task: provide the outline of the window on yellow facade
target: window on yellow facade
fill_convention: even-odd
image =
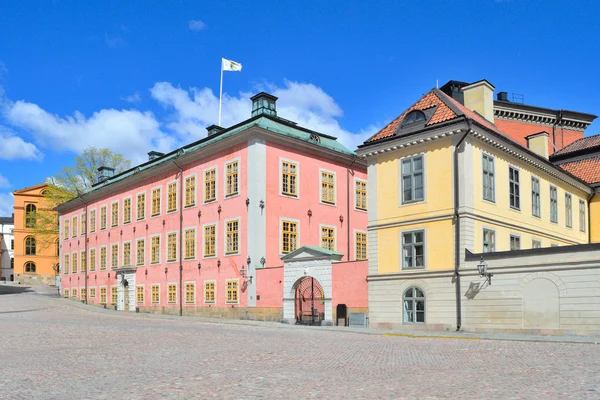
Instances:
[[[71,296],[73,297],[77,297],[77,290],[76,288],[72,288],[71,292]]]
[[[185,286],[185,303],[188,304],[194,304],[195,302],[195,284],[193,283],[186,283]]]
[[[90,249],[90,272],[92,272],[96,271],[96,249],[94,248],[92,249]]]
[[[234,161],[226,164],[226,196],[232,196],[238,194],[238,161]]]
[[[28,228],[33,228],[36,226],[36,222],[37,216],[36,218],[37,209],[35,205],[33,204],[27,204],[25,210],[25,227]]]
[[[90,290],[90,298],[95,298],[96,296],[96,289],[95,287],[91,287]]]
[[[425,244],[424,231],[415,231],[413,232],[407,232],[402,234],[402,268],[406,269],[415,268],[423,268],[425,264],[424,250]]]
[[[557,199],[558,201],[557,187],[553,186],[550,186],[550,220],[551,222],[558,223],[558,204]]]
[[[136,288],[136,302],[139,304],[143,304],[144,302],[144,286],[142,285],[137,285]]]
[[[409,158],[403,159],[401,164],[402,186],[402,202],[405,203],[420,201],[424,200],[424,179],[423,156],[417,156]]]
[[[107,217],[107,210],[106,206],[102,206],[100,209],[100,229],[102,230],[106,229]]]
[[[216,282],[213,281],[209,282],[205,282],[204,286],[205,290],[204,292],[205,303],[210,304],[214,304],[215,302],[215,283]]]
[[[154,304],[158,304],[160,301],[160,296],[159,285],[152,285],[151,288],[151,303]]]
[[[161,203],[161,190],[160,188],[156,188],[152,190],[152,211],[151,216],[155,216],[160,215]]]
[[[145,217],[145,193],[144,193],[137,194],[136,216],[138,221],[143,220]]]
[[[542,242],[539,240],[533,239],[532,242],[532,247],[533,249],[537,249],[542,248]]]
[[[116,286],[112,286],[111,289],[111,305],[116,305],[118,300],[118,295],[117,288]]]
[[[123,200],[123,212],[124,210],[123,219],[123,223],[126,224],[131,222],[131,198],[127,198]]]
[[[173,232],[167,235],[167,260],[168,262],[172,262],[177,260],[177,234]]]
[[[64,256],[63,267],[64,274],[69,274],[70,270],[70,259],[69,254],[65,254]]]
[[[482,155],[482,163],[483,185],[483,199],[488,201],[495,202],[495,161],[494,157],[488,154],[484,153]]]
[[[333,173],[322,171],[321,174],[321,201],[325,203],[331,204],[335,204],[335,176]]]
[[[571,228],[572,228],[572,217],[573,219],[572,210],[572,198],[571,194],[567,193],[565,193],[565,219],[566,227]]]
[[[168,303],[171,304],[176,304],[177,300],[177,289],[176,284],[168,284]]]
[[[510,234],[510,249],[511,251],[520,250],[521,248],[521,240],[519,236]]]
[[[167,212],[173,212],[177,210],[177,186],[176,182],[172,182],[167,185]]]
[[[185,259],[194,259],[196,256],[196,249],[195,245],[196,241],[195,236],[196,230],[194,229],[188,229],[186,230],[185,231]]]
[[[288,221],[282,221],[282,253],[288,253],[293,251],[297,249],[298,241],[298,226],[296,222]]]
[[[118,268],[118,244],[115,244],[111,245],[111,268],[114,269]]]
[[[114,227],[118,226],[119,216],[119,202],[115,202],[111,204],[111,227]]]
[[[493,252],[495,251],[495,231],[488,229],[483,229],[483,251],[484,253]]]
[[[80,290],[80,299],[83,301],[87,300],[86,299],[86,291],[85,287],[81,287]]]
[[[107,288],[105,287],[101,287],[100,290],[100,304],[106,304],[107,302]]]
[[[540,182],[538,178],[532,176],[531,180],[532,202],[532,215],[536,217],[541,217],[541,211],[540,188]]]
[[[410,287],[403,293],[403,323],[425,323],[425,296],[423,291],[417,287]]]
[[[230,221],[226,222],[226,254],[236,254],[239,250],[239,220]]]
[[[297,164],[287,161],[282,161],[282,194],[290,196],[297,196]]]
[[[36,240],[34,237],[30,236],[25,239],[25,255],[36,255],[37,251],[37,245]]]
[[[205,242],[204,247],[204,256],[207,257],[216,256],[216,225],[211,225],[205,226],[204,231]]]
[[[90,233],[94,233],[96,230],[96,210],[94,209],[90,211],[90,221],[89,223],[90,227],[89,229]]]
[[[80,254],[80,261],[81,267],[80,265],[80,270],[82,273],[86,271],[87,263],[86,255],[85,251],[81,251]]]
[[[154,264],[160,263],[160,236],[155,236],[151,238],[151,263]]]
[[[520,208],[520,170],[512,166],[509,166],[509,201],[510,207],[519,210]]]
[[[367,210],[367,183],[363,181],[356,181],[355,186],[355,208],[362,210]]]
[[[196,176],[190,176],[185,179],[185,207],[191,207],[195,205],[196,197]]]
[[[579,202],[579,219],[580,231],[585,233],[586,229],[586,205],[585,201],[580,199]]]
[[[101,247],[100,250],[100,270],[106,270],[107,266],[107,248],[105,247]]]
[[[77,253],[72,253],[72,258],[71,262],[72,264],[72,268],[71,272],[73,273],[77,273],[78,269],[78,257]]]
[[[124,243],[123,244],[123,266],[128,266],[132,265],[131,262],[131,242],[126,242]]]
[[[87,223],[86,225],[87,220],[86,215],[84,212],[82,215],[81,213],[81,230],[80,228],[81,235],[85,235],[86,233]]]
[[[138,239],[136,243],[136,253],[137,251],[136,258],[136,266],[140,266],[144,265],[145,261],[145,240],[143,239]]]
[[[321,247],[328,250],[335,251],[335,229],[330,227],[321,227]]]
[[[227,280],[226,283],[226,303],[237,303],[238,301],[238,281],[236,280]]]
[[[216,200],[216,168],[214,168],[204,172],[204,184],[205,188],[204,193],[204,202],[210,202]]]
[[[363,232],[356,232],[356,260],[366,260],[367,258],[367,234]]]
[[[77,235],[78,219],[76,216],[72,218],[72,237],[76,237]]]
[[[68,239],[69,237],[70,220],[68,219],[64,219],[63,223],[64,225],[64,239]]]

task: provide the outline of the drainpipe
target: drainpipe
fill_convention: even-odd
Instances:
[[[595,197],[597,193],[594,188],[594,192],[589,200],[587,213],[588,225],[588,244],[591,244],[592,242],[591,232],[592,228],[591,223],[591,206],[593,198]]]
[[[347,170],[347,261],[350,261],[351,237],[350,210],[350,167],[355,163],[358,157],[354,154],[352,162],[348,165]]]
[[[455,269],[454,276],[455,280],[456,302],[456,313],[457,317],[456,322],[457,327],[456,331],[459,331],[462,323],[461,299],[460,276],[459,270],[461,249],[460,248],[460,217],[458,212],[459,208],[459,178],[458,155],[459,149],[471,130],[471,125],[469,119],[466,119],[467,125],[467,132],[462,136],[454,150],[454,207],[455,229]]]
[[[85,261],[85,268],[84,272],[85,288],[86,293],[85,298],[85,304],[88,305],[88,295],[89,297],[88,288],[88,239],[88,219],[87,210],[88,204],[83,201],[80,194],[77,198],[84,205],[85,225],[84,243]],[[60,242],[60,230],[59,232],[59,244]],[[62,283],[62,276],[61,281]],[[60,259],[59,262],[60,264]]]
[[[183,294],[182,273],[183,267],[182,263],[183,257],[183,206],[183,169],[177,164],[175,160],[172,160],[179,170],[179,176],[180,180],[179,189],[179,240],[179,316],[182,316],[183,308]]]

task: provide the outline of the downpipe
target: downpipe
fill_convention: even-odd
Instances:
[[[183,169],[179,166],[175,160],[171,160],[177,167],[179,171],[179,316],[182,316],[183,312],[183,291],[184,289],[182,285],[182,273],[183,267],[182,263],[183,257],[183,194]]]
[[[351,235],[350,212],[350,170],[351,166],[355,163],[357,159],[357,157],[355,154],[351,163],[347,167],[347,222],[346,220],[347,228],[347,261],[350,261],[351,239],[350,235]]]

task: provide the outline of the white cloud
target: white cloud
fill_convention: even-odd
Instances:
[[[0,151],[0,159],[11,160],[21,159],[30,160],[39,160],[43,158],[42,154],[34,144],[26,142],[21,138],[16,135],[6,127],[0,126],[0,143],[2,147],[2,151]]]
[[[0,188],[9,188],[11,186],[7,178],[5,178],[1,173],[0,176]]]
[[[14,207],[14,196],[10,193],[0,193],[0,216],[6,216],[10,217],[13,214],[14,210],[13,205]]]
[[[189,29],[193,31],[201,31],[207,28],[207,26],[203,21],[199,20],[190,20],[188,24]]]
[[[109,35],[105,33],[104,38],[105,42],[107,46],[114,49],[127,47],[127,44],[123,38],[119,36],[109,36]]]
[[[122,97],[119,98],[122,100],[131,103],[136,103],[140,101],[141,99],[140,93],[136,92],[131,95]]]

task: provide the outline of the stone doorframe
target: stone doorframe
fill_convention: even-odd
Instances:
[[[129,309],[126,311],[136,311],[136,267],[124,267],[116,270],[117,278],[117,311],[125,311],[125,289],[124,284],[126,280],[128,285]]]
[[[321,325],[332,325],[332,263],[341,261],[343,254],[317,247],[311,246],[304,246],[280,258],[284,261],[284,265],[283,312],[283,323],[295,324],[295,293],[298,285],[302,278],[307,277],[312,277],[319,281],[324,293],[324,308],[325,315]]]

